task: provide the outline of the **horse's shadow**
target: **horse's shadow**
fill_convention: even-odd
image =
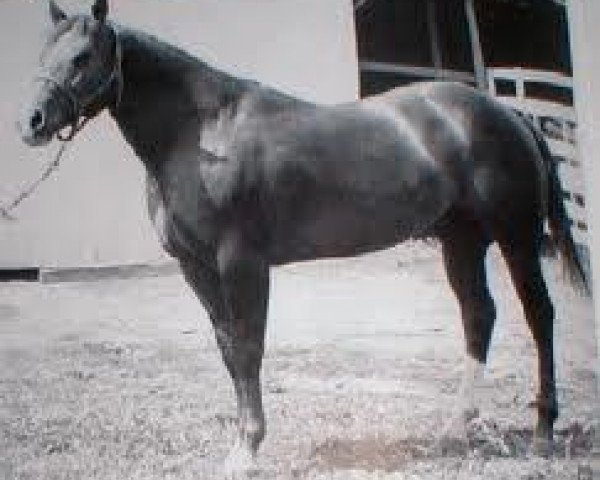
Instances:
[[[422,437],[393,438],[376,435],[356,439],[330,438],[312,448],[310,459],[315,468],[333,469],[351,469],[392,472],[404,469],[409,463],[447,458],[480,458],[484,459],[503,458],[528,458],[533,454],[534,432],[530,429],[510,428],[500,429],[492,421],[478,419],[467,425],[465,435],[448,436],[441,438],[436,436]],[[594,440],[597,430],[594,426],[573,422],[567,428],[555,430],[552,457],[566,459],[588,458],[594,454]]]

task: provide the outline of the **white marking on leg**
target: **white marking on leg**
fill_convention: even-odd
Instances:
[[[248,447],[247,443],[238,440],[231,449],[225,461],[224,468],[224,472],[226,480],[232,480],[245,479],[257,469],[256,458],[255,453]]]
[[[434,444],[433,450],[436,454],[445,451],[458,440],[464,442],[468,446],[469,438],[469,425],[478,421],[479,414],[476,401],[476,391],[480,384],[483,377],[484,369],[484,363],[480,362],[467,354],[463,363],[463,373],[456,401],[450,412],[450,416],[443,426],[441,432]]]
[[[485,364],[475,359],[469,355],[465,355],[463,375],[459,392],[460,398],[460,402],[463,412],[466,417],[477,415],[477,389],[481,386],[481,382],[483,378]]]
[[[460,392],[462,407],[462,428],[469,447],[482,452],[487,452],[494,455],[506,456],[510,456],[510,449],[506,443],[501,432],[495,423],[480,416],[478,407],[479,401],[478,389],[481,387],[484,371],[485,364],[467,355],[464,362],[464,367],[463,378]]]

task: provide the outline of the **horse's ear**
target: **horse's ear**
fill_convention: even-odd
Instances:
[[[49,0],[49,10],[51,18],[54,24],[56,24],[65,19],[66,19],[66,15],[62,9],[56,4],[54,0]]]
[[[94,18],[100,22],[104,22],[108,14],[108,0],[95,0],[95,1],[92,7],[92,14]]]

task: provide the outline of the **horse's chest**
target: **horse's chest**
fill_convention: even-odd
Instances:
[[[163,201],[155,198],[151,198],[150,193],[148,196],[148,207],[150,218],[156,234],[162,246],[167,250],[169,250],[169,223],[166,208]]]

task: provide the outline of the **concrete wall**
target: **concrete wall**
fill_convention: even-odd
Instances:
[[[354,99],[358,94],[358,77],[351,1],[347,0],[201,0],[112,0],[110,17],[116,22],[141,28],[190,51],[217,66],[242,76],[254,78],[304,98],[323,103],[332,103]],[[61,169],[15,212],[19,221],[9,222],[0,219],[0,268],[29,267],[61,267],[154,261],[163,257],[147,219],[142,187],[144,171],[106,114],[86,126],[65,156]],[[0,163],[0,204],[7,202],[29,181],[37,176],[56,150],[57,144],[43,149],[29,149],[22,145],[14,127],[18,102],[28,90],[48,22],[46,1],[3,0],[0,5],[0,63],[3,67],[0,94],[0,141],[2,156]],[[88,10],[92,0],[57,0],[69,13]]]
[[[578,143],[586,171],[587,189],[587,204],[590,229],[592,273],[595,279],[595,294],[597,337],[600,342],[600,273],[600,190],[597,186],[600,175],[600,57],[597,52],[597,47],[600,43],[600,2],[596,0],[567,0],[571,38],[571,43],[574,65],[575,100],[579,123],[578,134]],[[597,368],[600,373],[600,360]],[[598,349],[600,353],[600,343]]]

